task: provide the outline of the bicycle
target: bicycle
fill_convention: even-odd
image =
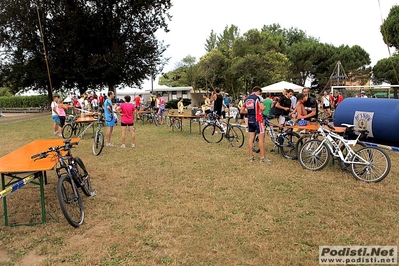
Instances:
[[[331,155],[334,159],[338,159],[341,169],[346,170],[349,166],[353,176],[358,180],[366,182],[380,182],[389,174],[391,167],[391,162],[389,156],[381,149],[374,147],[363,147],[356,151],[350,146],[355,146],[358,142],[359,138],[364,134],[359,134],[355,140],[349,140],[331,131],[335,128],[324,121],[321,121],[317,131],[323,139],[312,139],[303,144],[299,152],[299,161],[303,168],[314,171],[323,169],[328,163]],[[358,130],[362,133],[366,132],[366,130]]]
[[[202,135],[205,141],[209,143],[219,143],[225,137],[229,143],[231,147],[240,148],[244,145],[244,134],[241,127],[235,126],[230,125],[230,119],[233,117],[228,117],[227,123],[220,121],[219,117],[215,112],[208,114],[209,121],[202,131]]]
[[[79,136],[81,132],[83,129],[83,125],[79,123],[77,123],[77,119],[79,118],[79,115],[69,115],[66,119],[66,123],[63,128],[62,131],[62,136],[64,139],[68,139],[72,137],[72,135]]]
[[[278,149],[281,153],[284,158],[293,160],[297,159],[296,148],[296,144],[300,138],[299,134],[295,132],[291,128],[285,129],[284,127],[277,124],[269,120],[270,117],[264,117],[265,122],[266,130],[265,134],[269,134],[271,139],[274,144],[273,150]],[[258,135],[256,135],[254,141],[252,148],[254,152],[259,153],[260,151],[258,144],[259,140]],[[277,127],[279,132],[277,134],[273,128]],[[288,120],[287,123],[291,123]]]
[[[63,146],[50,147],[48,150],[31,156],[31,159],[37,160],[45,158],[54,153],[57,158],[58,162],[56,169],[56,173],[58,177],[57,188],[57,196],[62,212],[68,223],[74,227],[78,227],[83,224],[84,216],[84,209],[83,202],[78,189],[80,187],[86,196],[93,196],[97,195],[97,192],[92,190],[90,177],[82,160],[78,157],[72,157],[71,149],[79,142],[71,142],[71,139],[65,139]]]
[[[167,118],[166,119],[166,125],[170,127],[175,127],[176,129],[180,129],[182,124],[181,118],[175,117],[170,117],[169,115],[173,115],[174,113],[174,111],[169,111],[168,114]]]
[[[301,137],[300,138],[296,144],[296,148],[297,156],[303,144],[308,141],[312,139],[316,139],[320,136],[317,130],[312,132],[307,132],[301,133]],[[344,124],[341,125],[347,128],[344,131],[342,136],[346,139],[347,139],[352,135],[354,135],[354,125]],[[366,147],[365,143],[359,140],[358,139],[357,144],[361,147]],[[344,145],[341,145],[340,147],[345,156],[347,152]],[[360,134],[362,134],[359,139],[361,139],[367,135],[367,132],[363,132]],[[323,119],[319,119],[318,121],[319,123],[324,121],[328,124],[327,120]]]
[[[103,116],[101,112],[100,114],[97,118],[97,130],[95,134],[93,139],[92,150],[94,155],[97,156],[102,152],[104,145],[104,135],[101,131],[101,127],[104,125],[105,121],[104,117]]]

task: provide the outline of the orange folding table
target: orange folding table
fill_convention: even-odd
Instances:
[[[0,158],[0,168],[2,188],[0,192],[0,199],[3,199],[3,206],[4,208],[3,213],[5,221],[5,226],[9,225],[7,209],[7,195],[11,194],[29,183],[35,184],[40,187],[40,199],[42,212],[41,218],[42,218],[40,223],[46,223],[46,214],[50,214],[46,212],[45,208],[44,191],[44,183],[43,179],[47,181],[46,171],[53,170],[58,161],[58,158],[50,156],[36,161],[30,158],[33,155],[47,150],[49,147],[60,146],[64,145],[63,139],[52,139],[50,140],[36,140]],[[81,139],[76,138],[71,141],[77,142]],[[24,225],[33,225],[38,223],[30,223]]]
[[[86,132],[89,128],[93,128],[93,136],[94,134],[94,126],[93,126],[95,121],[98,121],[92,116],[82,116],[77,119],[76,122],[82,124],[87,124],[87,126],[85,126],[84,130],[79,134],[78,138],[82,138],[85,134]]]
[[[181,120],[182,123],[182,119],[189,119],[190,121],[190,135],[192,132],[192,123],[197,122],[199,123],[199,132],[201,132],[201,124],[199,119],[202,117],[200,116],[185,114],[169,114],[168,117],[173,117]],[[182,131],[183,125],[181,122],[181,126],[180,130]],[[173,131],[173,126],[172,129]]]

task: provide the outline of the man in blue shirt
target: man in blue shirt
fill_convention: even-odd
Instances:
[[[111,142],[111,137],[113,130],[114,125],[115,127],[115,123],[114,114],[112,101],[114,98],[114,92],[110,91],[108,92],[108,96],[104,103],[104,112],[106,123],[107,130],[106,131],[106,146],[114,146]]]

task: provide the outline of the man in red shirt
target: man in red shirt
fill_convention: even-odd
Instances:
[[[138,111],[140,111],[140,107],[142,96],[142,94],[140,94],[134,98],[135,108],[136,110],[135,111],[136,119],[139,119]]]
[[[337,97],[337,102],[335,107],[337,107],[343,100],[344,99],[341,92],[339,90]]]

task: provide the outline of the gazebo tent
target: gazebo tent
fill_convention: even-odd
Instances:
[[[295,93],[296,92],[301,92],[304,87],[297,85],[296,84],[284,81],[282,81],[277,83],[276,83],[262,88],[262,93],[280,93],[284,90],[282,89],[293,89]]]

